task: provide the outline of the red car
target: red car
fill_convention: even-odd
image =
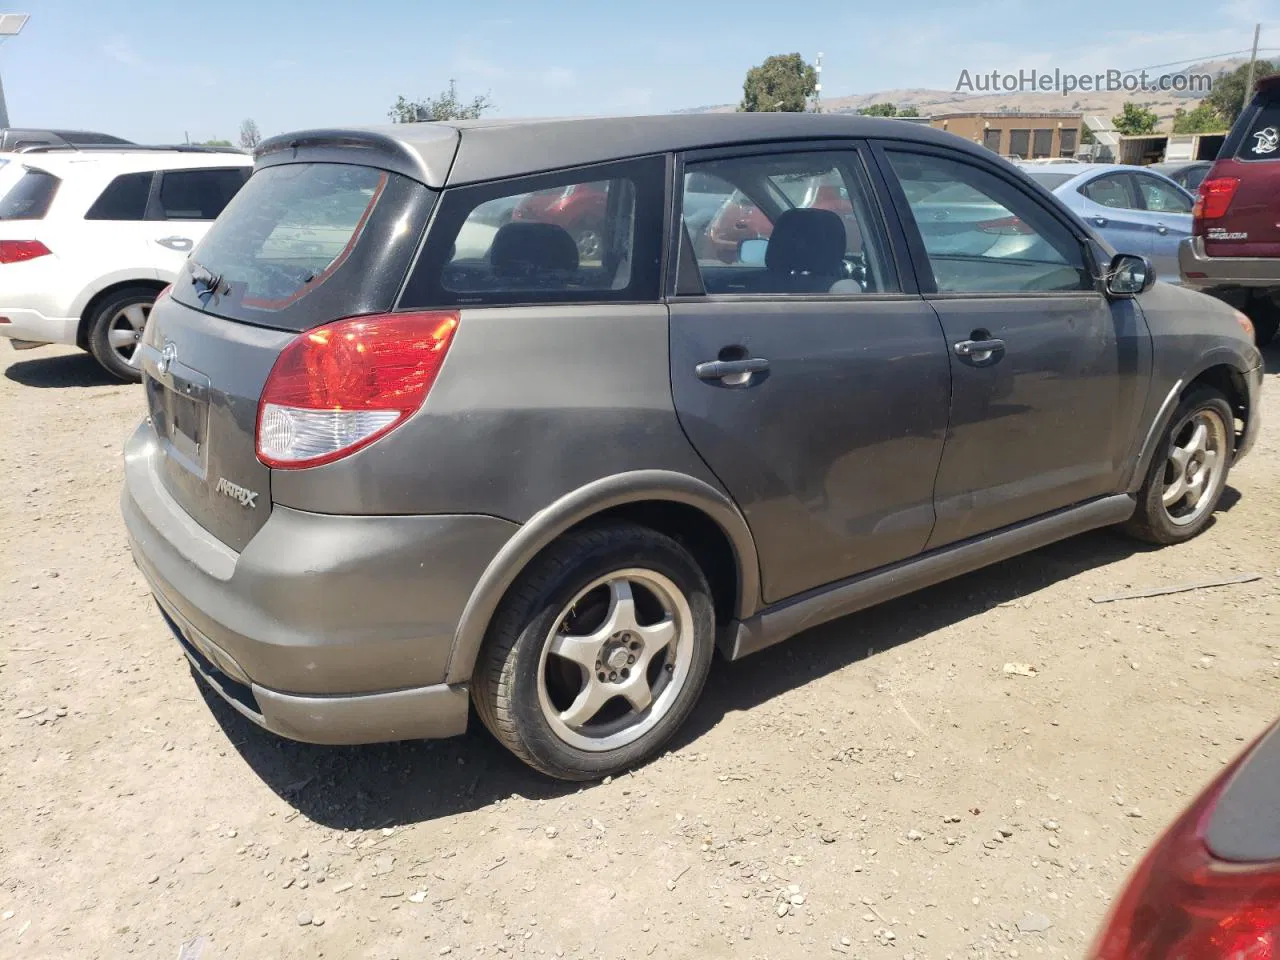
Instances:
[[[1260,80],[1252,103],[1240,114],[1206,179],[1201,183],[1195,208],[1192,235],[1179,247],[1179,264],[1184,283],[1216,296],[1246,313],[1254,324],[1257,344],[1264,345],[1274,338],[1280,326],[1280,75]]]
[[[766,239],[772,234],[773,224],[764,213],[741,192],[735,191],[712,219],[704,235],[695,242],[696,253],[702,259],[716,259],[729,264],[737,262],[741,243],[746,240]],[[840,214],[845,221],[850,253],[860,252],[860,235],[853,208],[844,185],[829,177],[807,181],[792,199],[797,207],[808,207],[829,210]]]
[[[606,218],[608,181],[576,185],[528,194],[521,199],[512,212],[512,220],[558,224],[568,230],[578,247],[581,261],[599,261],[603,247],[603,228]]]
[[[1138,866],[1088,956],[1090,960],[1274,960],[1280,956],[1280,728],[1278,724],[1233,762],[1179,818]]]

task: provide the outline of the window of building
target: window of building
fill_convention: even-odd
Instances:
[[[1010,131],[1010,142],[1009,151],[1011,155],[1024,159],[1027,159],[1030,155],[1030,139],[1031,131],[1027,129],[1014,129]]]
[[[1050,157],[1052,153],[1053,129],[1035,129],[1034,134],[1032,148],[1032,157],[1037,159]]]

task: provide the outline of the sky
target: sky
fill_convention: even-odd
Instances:
[[[399,93],[414,98],[436,95],[454,77],[463,96],[488,93],[501,116],[654,113],[739,100],[745,70],[774,53],[824,54],[824,96],[911,87],[954,89],[960,74],[1037,68],[1081,73],[1132,69],[1247,49],[1256,23],[1263,23],[1262,46],[1280,60],[1280,0],[1168,0],[1138,4],[1091,0],[1042,5],[1031,0],[994,0],[956,5],[923,0],[870,3],[826,0],[594,0],[361,1],[218,0],[200,3],[146,0],[0,0],[0,10],[32,14],[24,33],[0,44],[0,70],[13,126],[94,129],[153,144],[237,137],[242,119],[253,117],[264,135],[314,127],[381,123]]]

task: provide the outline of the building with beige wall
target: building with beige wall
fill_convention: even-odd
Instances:
[[[1002,156],[1015,156],[1026,159],[1074,157],[1080,142],[1080,134],[1083,118],[1081,114],[1043,113],[955,113],[931,117],[931,125],[982,145]]]

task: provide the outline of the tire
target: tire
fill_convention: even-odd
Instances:
[[[89,351],[103,368],[121,381],[141,382],[141,370],[131,365],[129,361],[141,337],[143,327],[157,294],[155,290],[142,287],[128,287],[108,295],[95,309],[89,320],[87,339]],[[135,346],[127,349],[121,336],[126,329],[132,334]]]
[[[1177,407],[1168,429],[1162,438],[1137,498],[1137,507],[1133,516],[1123,527],[1124,531],[1137,539],[1160,545],[1181,543],[1198,535],[1210,521],[1223,492],[1234,453],[1235,431],[1233,410],[1224,395],[1211,387],[1195,386]],[[1201,448],[1196,448],[1195,438],[1198,427],[1206,428],[1206,438]],[[1184,487],[1186,494],[1171,505],[1166,505],[1166,496],[1172,496]],[[1202,493],[1196,495],[1196,488],[1201,469],[1205,470]],[[1209,462],[1210,452],[1213,456],[1212,466]]]
[[[1280,326],[1280,304],[1270,295],[1254,295],[1245,306],[1245,312],[1253,323],[1255,334],[1255,344],[1260,347],[1268,345],[1273,341]]]
[[[685,721],[704,687],[714,649],[714,607],[705,575],[687,551],[669,537],[639,525],[620,523],[584,529],[567,535],[544,552],[513,585],[494,617],[473,678],[473,700],[484,725],[517,757],[548,776],[571,781],[591,780],[618,773],[653,756]],[[637,706],[647,688],[652,703],[646,710]]]

